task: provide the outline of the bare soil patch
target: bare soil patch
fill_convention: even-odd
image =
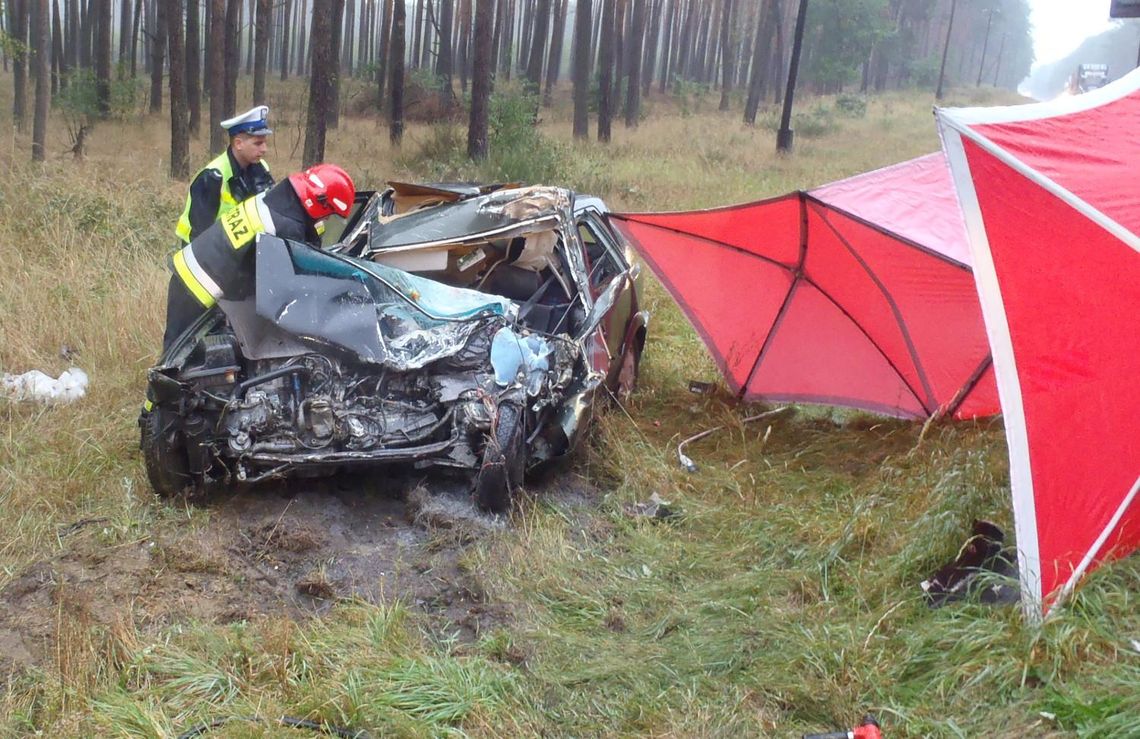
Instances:
[[[127,627],[150,633],[171,624],[191,621],[221,624],[273,615],[302,619],[323,613],[341,599],[357,599],[375,603],[399,599],[429,616],[434,629],[469,641],[510,620],[510,607],[488,601],[478,575],[463,567],[463,550],[481,537],[509,526],[508,520],[475,510],[463,481],[444,478],[341,476],[244,490],[208,503],[209,519],[204,525],[165,526],[138,540],[108,546],[98,522],[68,530],[63,553],[27,566],[0,591],[0,675],[25,666],[51,664],[66,633],[100,628],[112,635]],[[597,498],[597,491],[569,471],[540,482],[536,494],[554,504],[581,511]]]

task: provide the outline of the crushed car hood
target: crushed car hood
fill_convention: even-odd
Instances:
[[[510,300],[472,290],[452,287],[373,262],[327,253],[302,244],[262,235],[256,245],[256,294],[242,301],[219,301],[248,359],[284,358],[302,351],[325,348],[350,352],[362,361],[401,371],[417,369],[462,350],[473,332],[489,323],[504,324],[515,309]]]

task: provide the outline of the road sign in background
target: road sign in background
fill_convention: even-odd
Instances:
[[[1112,0],[1111,4],[1110,13],[1110,18],[1136,18],[1140,17],[1140,0]]]

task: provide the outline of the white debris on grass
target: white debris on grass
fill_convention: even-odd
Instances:
[[[6,373],[0,374],[0,396],[19,401],[30,400],[51,403],[62,403],[71,402],[84,396],[89,382],[88,374],[81,369],[72,367],[62,373],[58,378],[54,378],[38,370],[33,370],[17,375]]]

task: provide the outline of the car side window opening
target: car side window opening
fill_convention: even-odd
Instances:
[[[617,247],[591,217],[587,215],[578,221],[578,231],[586,252],[590,286],[595,294],[615,276],[622,272],[623,268],[617,257]]]

